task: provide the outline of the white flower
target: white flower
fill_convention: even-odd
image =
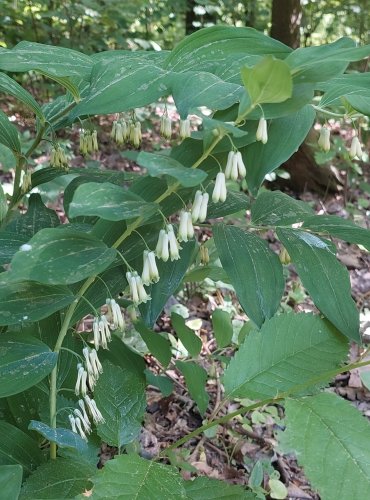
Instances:
[[[157,258],[162,259],[165,263],[169,258],[169,243],[168,236],[165,230],[161,229],[159,233],[158,241],[157,244],[155,252],[157,257]]]
[[[71,425],[72,431],[72,432],[77,433],[77,430],[75,420],[75,418],[71,413],[68,417]]]
[[[158,270],[155,258],[155,253],[152,251],[148,253],[147,258],[149,265],[150,278],[152,282],[157,283],[160,279]]]
[[[192,222],[197,222],[199,218],[203,197],[203,193],[199,190],[197,190],[195,196],[191,211],[192,215]]]
[[[94,400],[86,396],[84,399],[88,409],[91,414],[93,420],[95,424],[102,423],[106,422],[101,413],[98,409]]]
[[[234,156],[235,155],[234,151],[230,151],[228,154],[228,156],[225,171],[225,177],[226,179],[230,179],[231,177],[233,162]]]
[[[85,431],[88,433],[92,432],[91,431],[91,428],[90,423],[88,418],[86,419],[79,409],[75,409],[74,412],[74,413],[80,420],[81,421]],[[87,418],[87,415],[86,416]]]
[[[167,139],[170,139],[172,134],[172,123],[170,118],[166,115],[162,115],[160,125],[160,134]]]
[[[85,396],[87,392],[87,377],[88,373],[80,362],[77,366],[78,373],[75,388],[75,394],[77,395],[82,394],[80,395]]]
[[[112,328],[115,329],[123,330],[125,325],[124,320],[124,318],[120,307],[114,299],[108,299],[110,298],[106,299],[106,303],[108,307],[108,312],[109,320],[112,324]]]
[[[138,305],[140,301],[139,298],[136,281],[135,277],[135,273],[127,272],[126,275],[127,280],[130,288],[130,292],[131,298],[135,305]]]
[[[236,154],[237,159],[238,171],[240,177],[243,178],[246,176],[246,169],[245,165],[243,161],[242,155],[239,150]]]
[[[92,148],[95,152],[99,150],[99,148],[97,138],[97,132],[95,129],[92,133]]]
[[[192,239],[194,236],[194,229],[192,221],[191,213],[189,211],[188,215],[187,228],[187,235],[189,239]]]
[[[93,372],[93,374],[96,380],[100,377],[98,376],[103,372],[103,368],[98,357],[97,352],[94,348],[90,352],[90,361],[92,366]]]
[[[144,285],[150,285],[151,281],[150,274],[150,270],[148,257],[149,251],[147,250],[145,250],[143,254],[143,268],[141,278]]]
[[[238,179],[238,173],[239,175],[238,166],[238,158],[236,153],[235,152],[232,161],[232,165],[230,178],[235,181]]]
[[[207,193],[203,193],[202,198],[198,221],[201,222],[201,223],[205,221],[207,216],[207,211],[209,198],[209,194]]]
[[[92,366],[90,360],[90,351],[88,347],[84,347],[82,351],[83,354],[85,359],[86,371],[87,369],[88,374],[92,374],[93,372]]]
[[[188,119],[184,119],[186,120],[180,120],[180,138],[183,139],[184,139],[191,136],[191,131],[190,120]]]
[[[225,179],[225,175],[223,172],[219,172],[216,177],[216,179],[214,189],[212,195],[212,200],[215,204],[216,203],[220,201],[223,202],[226,200],[227,193]]]
[[[78,432],[83,439],[86,440],[87,440],[87,438],[83,430],[81,425],[81,421],[79,417],[76,417],[75,420],[75,424],[77,428]]]
[[[182,210],[180,214],[180,218],[178,234],[178,240],[181,242],[187,242],[188,240],[188,219],[190,214],[186,211]]]
[[[167,225],[167,230],[169,245],[169,249],[170,257],[171,261],[177,260],[180,258],[179,251],[179,245],[176,238],[173,228],[174,227],[171,224]]]
[[[265,118],[261,117],[259,121],[259,122],[256,134],[256,139],[257,141],[261,141],[264,144],[266,144],[268,140],[267,125],[267,120],[266,122]]]
[[[330,149],[330,131],[327,127],[323,126],[320,131],[320,135],[318,140],[318,144],[321,149],[327,153]]]
[[[151,300],[151,298],[147,293],[143,285],[143,284],[142,280],[140,276],[136,275],[135,278],[138,292],[140,303],[145,303],[150,300]]]
[[[349,155],[351,159],[353,159],[357,156],[360,161],[362,158],[362,150],[360,142],[357,136],[358,135],[355,135],[352,140]]]
[[[83,419],[87,422],[89,422],[89,420],[85,407],[84,401],[81,399],[77,401],[82,411],[83,417]]]
[[[141,125],[140,121],[136,121],[136,122],[130,124],[130,141],[137,149],[140,145],[142,140]]]

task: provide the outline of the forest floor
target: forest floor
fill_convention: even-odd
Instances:
[[[293,455],[282,455],[273,450],[277,440],[277,433],[284,430],[284,405],[274,404],[248,413],[191,440],[176,451],[171,459],[181,466],[184,478],[190,478],[195,473],[243,485],[247,484],[254,465],[259,461],[264,472],[262,485],[267,489],[267,479],[274,469],[279,472],[281,481],[287,486],[289,499],[320,499],[319,495],[313,490]],[[172,298],[155,326],[158,331],[172,332],[169,311],[174,304],[181,304],[188,312],[188,320],[198,320],[197,331],[203,343],[201,363],[212,374],[206,388],[210,395],[209,416],[222,398],[222,364],[210,362],[210,355],[216,348],[212,332],[211,313],[217,307],[228,305],[232,309],[235,326],[248,319],[240,308],[233,292],[222,284],[208,281],[202,283],[188,285],[180,295]],[[189,395],[182,378],[172,365],[166,372],[173,383],[174,392],[166,397],[155,387],[149,386],[147,392],[147,413],[140,441],[142,456],[153,457],[170,444],[202,425],[203,418]],[[339,171],[342,181],[347,175],[346,188],[324,197],[311,192],[296,193],[287,191],[292,196],[308,202],[318,214],[334,214],[345,218],[352,217],[359,225],[369,228],[370,194],[370,165],[361,163],[362,173],[352,177],[347,171]],[[336,240],[338,250],[337,257],[350,272],[353,298],[361,312],[361,328],[365,344],[370,341],[370,255],[355,246]],[[366,417],[370,418],[370,392],[362,385],[359,369],[337,376],[328,389],[351,401]],[[126,161],[111,143],[109,136],[110,121],[104,118],[100,123],[100,149],[94,160],[105,168],[130,171],[138,168]],[[289,264],[286,268],[287,283],[283,300],[283,308],[298,311],[317,311],[302,287],[293,266]],[[160,149],[164,144],[156,129],[152,129],[144,133],[143,150]],[[218,417],[238,409],[242,405],[248,406],[248,401],[236,401],[223,406]],[[117,452],[103,443],[99,463],[100,467]],[[348,357],[353,363],[363,354],[364,349],[352,345]],[[271,248],[279,252],[279,243],[271,230],[265,236]],[[148,368],[158,374],[160,369],[152,357],[146,356]],[[60,198],[52,208],[57,209],[63,221],[62,207]],[[8,182],[11,172],[0,172],[1,181]],[[71,161],[75,165],[82,166],[82,158],[78,155]],[[77,144],[77,132],[68,138],[72,143]],[[47,162],[47,157],[40,155],[37,163]],[[234,350],[228,349],[223,353],[232,356]],[[23,128],[25,133],[29,125],[26,121]],[[20,114],[16,120],[22,124]]]

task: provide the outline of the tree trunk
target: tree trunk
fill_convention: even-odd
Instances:
[[[270,36],[293,48],[298,48],[300,45],[300,26],[302,14],[300,0],[273,0],[272,3],[271,30]]]

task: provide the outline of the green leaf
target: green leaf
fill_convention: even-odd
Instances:
[[[208,407],[209,400],[209,396],[205,388],[207,380],[207,371],[195,362],[185,362],[177,360],[175,364],[176,366],[183,375],[190,394],[196,403],[198,407],[200,414],[203,415]]]
[[[28,426],[32,419],[40,420],[39,412],[39,408],[42,403],[46,399],[49,404],[48,397],[39,387],[33,386],[32,388],[12,396],[6,398],[10,412],[14,418],[14,422],[16,422],[19,429],[34,437],[33,433],[29,431]]]
[[[4,112],[0,110],[0,142],[10,149],[14,153],[18,156],[21,152],[21,146],[17,129],[9,120],[7,116]]]
[[[167,397],[171,395],[173,391],[173,387],[174,385],[172,381],[168,378],[169,377],[156,375],[148,369],[146,369],[145,372],[147,384],[149,384],[159,389],[164,397]]]
[[[214,187],[214,183],[211,183],[209,187],[207,187],[207,191],[210,195],[210,201],[208,207],[207,214],[207,218],[210,219],[222,217],[233,214],[238,212],[247,210],[250,206],[250,202],[249,197],[242,193],[231,191],[228,192],[226,201],[222,203],[213,203],[211,195]]]
[[[280,447],[287,452],[295,452],[300,465],[304,467],[305,473],[313,486],[319,491],[321,498],[328,500],[367,498],[370,490],[370,451],[368,445],[370,438],[370,427],[368,422],[357,409],[348,402],[334,394],[324,393],[313,396],[297,399],[287,399],[285,409],[286,429],[284,433],[279,433],[281,443]]]
[[[4,397],[19,393],[35,385],[51,372],[57,361],[57,353],[52,352],[49,347],[37,339],[20,334],[8,333],[0,335],[0,377],[2,382],[0,389],[0,397]]]
[[[1,185],[0,186],[0,223],[3,221],[7,213],[8,209],[7,203],[7,199],[3,189]]]
[[[34,112],[36,116],[40,119],[42,123],[46,120],[40,106],[29,92],[22,87],[14,80],[4,73],[0,73],[0,91],[8,94],[13,96],[19,100]],[[1,60],[1,54],[0,57]]]
[[[197,336],[193,330],[186,326],[184,318],[176,313],[171,313],[171,321],[177,335],[186,349],[189,353],[191,357],[197,357],[200,353],[202,347],[202,343],[201,339]]]
[[[77,495],[91,488],[91,484],[90,479],[96,470],[96,467],[88,464],[84,461],[58,458],[56,460],[52,460],[40,466],[24,484],[21,491],[20,500],[51,499],[56,500],[73,499]]]
[[[94,390],[94,397],[97,405],[105,419],[105,423],[99,423],[97,427],[99,437],[110,445],[115,446],[119,448],[131,442],[138,437],[141,429],[141,421],[143,418],[146,406],[145,391],[145,382],[134,373],[123,369],[108,362],[104,362],[103,367],[104,371],[100,377]]]
[[[353,74],[355,73],[341,75],[334,79],[323,84],[321,89],[326,90],[320,101],[320,107],[326,107],[337,103],[341,97],[351,98],[352,97],[362,97],[368,101],[370,94],[369,90],[370,86],[370,74],[366,72],[367,73],[361,73]]]
[[[182,243],[182,249],[180,252],[180,259],[171,262],[169,261],[165,263],[161,259],[157,262],[160,278],[158,282],[148,287],[148,291],[151,296],[151,300],[146,303],[139,306],[142,317],[146,325],[151,327],[155,322],[168,300],[176,291],[180,285],[184,277],[187,270],[192,262],[194,256],[195,240],[186,243]]]
[[[228,277],[223,268],[218,266],[212,265],[206,266],[201,266],[190,270],[185,276],[183,281],[190,282],[201,282],[208,278],[212,279],[214,281],[219,281],[228,282]]]
[[[0,52],[0,69],[9,72],[23,72],[33,70],[45,71],[51,75],[58,76],[81,76],[89,78],[93,62],[90,57],[77,51],[62,47],[55,46],[25,41],[22,41],[11,49],[5,49]]]
[[[188,500],[214,500],[218,499],[227,500],[252,500],[256,498],[254,494],[245,490],[242,486],[230,484],[226,482],[206,477],[198,477],[193,480],[184,482],[185,489]]]
[[[251,211],[251,220],[253,224],[264,226],[265,225],[272,225],[276,226],[285,225],[290,225],[293,223],[301,222],[311,215],[313,215],[313,211],[308,204],[298,200],[296,200],[280,191],[261,191],[252,206]]]
[[[231,321],[231,318],[229,313],[220,309],[216,309],[212,314],[212,321],[213,331],[217,344],[218,348],[222,348],[230,345],[232,339],[233,333],[233,329]]]
[[[236,71],[238,75],[241,64],[240,61],[259,55],[270,54],[280,58],[286,57],[291,51],[289,47],[251,28],[224,26],[211,26],[197,31],[180,42],[170,53],[165,62],[165,66],[172,70],[183,71],[194,69],[213,72],[216,67],[220,73],[228,70],[230,66],[230,57],[234,56],[238,67]]]
[[[283,500],[287,498],[288,494],[288,491],[285,485],[280,480],[276,479],[269,479],[268,484],[270,491],[269,496],[273,499]]]
[[[30,321],[38,321],[67,306],[73,302],[74,296],[69,288],[62,286],[50,286],[41,284],[37,282],[25,281],[14,283],[9,283],[5,280],[7,273],[0,274],[0,325],[10,325]]]
[[[162,500],[166,499],[177,500],[184,500],[186,497],[182,479],[177,470],[173,467],[156,462],[147,460],[131,454],[118,456],[107,462],[104,468],[96,473],[92,480],[94,484],[91,497],[92,500],[105,499],[116,500]]]
[[[247,167],[247,175],[246,177],[249,188],[255,196],[266,175],[273,171],[288,159],[297,151],[299,147],[306,137],[313,123],[315,116],[315,112],[311,106],[306,106],[297,112],[286,117],[272,120],[269,125],[268,132],[268,141],[265,145],[260,142],[256,142],[241,150],[244,162]]]
[[[228,397],[239,398],[262,399],[276,396],[287,391],[292,391],[309,394],[316,387],[326,383],[330,376],[325,375],[330,371],[338,367],[341,362],[345,360],[348,349],[348,342],[329,322],[312,314],[295,314],[291,313],[277,316],[269,320],[262,326],[261,331],[254,330],[248,335],[238,351],[230,362],[225,372],[224,379],[225,392]],[[299,387],[307,383],[309,388]]]
[[[316,236],[303,231],[291,229],[278,229],[277,234],[290,256],[304,287],[306,288],[318,308],[345,336],[358,342],[360,338],[359,333],[359,314],[351,295],[351,289],[348,271],[342,264],[338,262],[327,243]]]
[[[124,342],[118,336],[113,336],[108,350],[99,351],[99,358],[101,361],[108,360],[113,364],[120,367],[124,370],[128,370],[135,374],[138,379],[144,380],[144,372],[146,365],[144,358],[126,346]]]
[[[105,114],[121,112],[147,105],[158,100],[161,96],[170,94],[168,83],[168,71],[163,70],[157,62],[148,63],[148,59],[135,56],[131,57],[126,54],[122,57],[119,53],[116,58],[98,62],[94,66],[91,75],[91,84],[87,94],[71,113],[71,119],[87,114]]]
[[[69,77],[59,76],[54,75],[51,73],[47,71],[40,71],[39,69],[39,73],[56,82],[63,87],[68,90],[73,97],[76,102],[79,102],[81,97],[80,98],[80,93],[78,88]]]
[[[11,500],[18,500],[22,482],[22,477],[23,473],[21,465],[2,465],[0,468],[0,490],[2,495],[4,499]]]
[[[87,445],[85,441],[77,434],[68,429],[60,428],[52,428],[44,423],[39,421],[31,420],[28,428],[39,433],[46,439],[49,441],[54,442],[61,448],[72,448],[78,450],[82,453],[87,449]]]
[[[284,101],[292,96],[292,79],[290,73],[290,69],[287,63],[279,59],[275,59],[271,56],[267,56],[254,66],[250,67],[246,66],[241,69],[241,76],[244,85],[254,106],[265,103],[279,103]]]
[[[4,421],[0,420],[0,432],[2,437],[0,443],[0,465],[12,465],[17,464],[21,465],[25,476],[27,476],[35,470],[37,466],[41,464],[43,460],[42,454],[38,446],[37,442],[32,439],[26,434],[14,426]]]
[[[181,117],[185,119],[192,109],[202,106],[215,110],[225,109],[239,101],[243,91],[241,86],[236,84],[224,81],[216,75],[202,71],[197,72],[191,71],[184,73],[173,74],[169,79],[172,93],[177,109]]]
[[[167,367],[171,359],[171,345],[168,339],[162,336],[158,333],[156,333],[147,328],[144,323],[140,319],[140,321],[135,322],[135,329],[137,330],[147,346],[149,350],[160,362],[164,367]]]
[[[370,251],[370,233],[369,229],[362,228],[358,226],[351,221],[335,216],[331,215],[329,216],[319,216],[305,217],[302,228],[310,230],[314,232],[324,233],[326,235],[331,235],[351,243],[355,243],[363,246]]]
[[[77,187],[74,193],[73,198],[69,205],[68,215],[72,218],[79,216],[97,216],[107,220],[114,221],[130,219],[136,217],[143,217],[147,218],[156,212],[158,206],[154,203],[147,203],[139,197],[119,186],[107,182],[103,183],[93,182],[85,182]]]
[[[247,233],[236,227],[219,224],[214,227],[214,238],[221,262],[235,290],[241,305],[249,317],[260,327],[265,320],[273,316],[279,307],[284,288],[283,269],[278,257],[268,246],[266,242],[252,233]]]
[[[28,243],[26,249],[17,252],[12,259],[9,277],[12,281],[32,280],[47,284],[68,284],[75,283],[92,275],[98,274],[110,265],[116,257],[116,251],[90,235],[85,233],[75,231],[67,227],[41,229]]]
[[[13,256],[19,249],[22,245],[28,241],[28,238],[22,235],[16,234],[18,233],[4,231],[0,231],[0,265],[9,264]]]
[[[197,186],[206,179],[207,175],[204,171],[197,169],[192,169],[185,167],[176,160],[168,156],[158,153],[139,152],[139,153],[129,151],[125,151],[122,155],[134,161],[142,167],[146,168],[149,176],[155,177],[159,177],[166,175],[176,179],[183,187],[190,187]]]

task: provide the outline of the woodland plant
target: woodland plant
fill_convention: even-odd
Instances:
[[[0,191],[1,244],[0,335],[1,414],[0,481],[9,498],[81,498],[87,488],[93,498],[191,499],[214,498],[284,498],[287,492],[276,477],[270,477],[268,490],[250,481],[252,490],[206,478],[183,481],[176,464],[174,450],[194,437],[245,412],[277,403],[285,406],[285,430],[277,435],[279,451],[293,452],[323,499],[367,498],[370,487],[370,424],[349,402],[324,389],[335,375],[370,362],[346,363],[349,342],[361,343],[358,311],[352,298],[348,272],[336,258],[332,236],[370,250],[370,231],[336,216],[317,216],[308,205],[278,191],[260,189],[265,177],[291,156],[304,140],[316,119],[324,123],[318,144],[326,151],[331,145],[325,118],[351,119],[355,127],[370,108],[369,73],[345,73],[349,63],[370,56],[370,46],[358,46],[348,37],[331,44],[294,50],[252,29],[217,26],[198,31],[169,52],[107,51],[88,56],[70,49],[27,42],[0,51],[0,91],[21,101],[35,117],[35,138],[28,150],[22,145],[16,123],[0,111],[0,141],[16,158],[14,189],[10,196]],[[201,281],[208,277],[231,284],[249,320],[250,333],[233,342],[237,353],[225,363],[222,402],[215,408],[210,408],[206,385],[209,375],[199,363],[201,341],[178,314],[171,315],[174,330],[190,355],[187,359],[172,362],[183,376],[205,424],[163,450],[151,461],[132,452],[145,414],[146,365],[142,356],[125,343],[128,318],[164,371],[172,360],[172,346],[166,333],[154,333],[153,327],[168,299],[188,280]],[[57,134],[80,128],[80,151],[87,158],[98,149],[99,133],[92,124],[94,115],[115,114],[111,137],[119,145],[132,144],[120,153],[142,167],[141,175],[84,166],[72,169]],[[165,109],[159,128],[172,147],[155,153],[140,151],[142,124],[135,110],[172,95],[180,117],[179,133]],[[284,290],[284,266],[291,262],[318,310],[317,314],[285,313],[280,306]],[[66,94],[41,106],[12,76],[27,71],[40,72],[65,88]],[[56,178],[69,175],[63,198],[68,222],[62,223],[56,213],[43,203],[38,187]],[[231,345],[233,336],[230,314],[217,308],[211,316],[218,354]],[[118,448],[118,455],[100,471],[96,470],[97,452],[101,441]],[[50,151],[50,167],[34,168],[32,158],[37,148]],[[282,246],[281,260],[262,237],[267,230],[274,231]],[[223,221],[223,217],[249,210],[251,215],[239,228]],[[225,404],[232,400],[252,400],[249,406],[224,414]],[[362,159],[359,129],[347,154]],[[197,240],[203,224],[212,230],[213,237],[201,246]],[[196,131],[189,118],[196,115],[203,125]]]

